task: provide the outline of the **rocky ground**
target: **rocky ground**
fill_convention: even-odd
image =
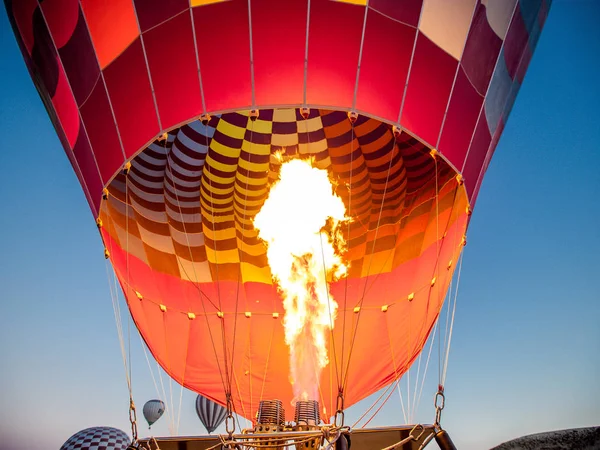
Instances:
[[[600,450],[600,427],[593,427],[589,428],[582,428],[562,430],[542,433],[525,436],[509,441],[495,447],[490,450]]]

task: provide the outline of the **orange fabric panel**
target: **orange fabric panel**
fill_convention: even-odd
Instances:
[[[139,34],[135,12],[132,0],[112,0],[108,2],[101,0],[81,0],[81,5],[83,9],[101,69],[106,67],[136,39]]]

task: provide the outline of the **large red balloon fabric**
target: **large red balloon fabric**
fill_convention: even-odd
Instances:
[[[291,419],[292,388],[282,322],[284,310],[267,262],[265,244],[259,239],[252,221],[264,202],[281,164],[274,154],[281,151],[287,158],[311,158],[315,166],[328,171],[353,223],[346,229],[348,276],[330,285],[340,309],[328,342],[329,365],[321,373],[319,399],[326,416],[336,412],[338,392],[342,391],[345,408],[401,377],[421,351],[439,313],[462,248],[469,218],[481,183],[523,79],[549,9],[549,0],[346,0],[174,0],[155,2],[136,0],[4,1],[28,68],[86,196],[137,327],[158,362],[177,382],[223,405],[229,391],[236,413],[253,418],[260,400],[282,399]]]

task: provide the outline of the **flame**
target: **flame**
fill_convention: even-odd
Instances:
[[[283,300],[285,315],[283,321],[286,342],[290,350],[290,377],[295,397],[292,405],[298,400],[318,400],[318,390],[321,371],[329,363],[327,347],[327,334],[333,327],[338,307],[329,290],[329,283],[345,276],[348,270],[341,256],[346,247],[340,226],[349,220],[346,216],[344,203],[334,191],[326,170],[314,168],[309,160],[293,159],[282,164],[278,181],[272,185],[267,200],[253,221],[259,236],[267,245],[267,256],[273,279]]]

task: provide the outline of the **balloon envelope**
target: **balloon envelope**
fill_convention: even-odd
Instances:
[[[126,433],[118,429],[110,427],[92,427],[80,431],[72,436],[62,445],[60,450],[126,450],[129,445],[130,440]]]
[[[224,405],[228,389],[236,412],[251,419],[262,399],[282,399],[292,419],[288,355],[282,324],[284,309],[252,221],[262,205],[281,164],[273,154],[282,150],[287,157],[313,157],[316,166],[328,171],[353,221],[345,232],[349,276],[330,287],[339,307],[334,329],[326,344],[330,362],[320,375],[320,401],[328,415],[335,411],[338,391],[343,389],[346,408],[403,375],[418,356],[436,320],[462,248],[469,218],[480,186],[523,79],[549,9],[549,1],[461,2],[406,0],[401,2],[308,0],[207,1],[115,2],[99,7],[93,2],[6,1],[7,12],[28,68],[83,189],[136,324],[157,361],[179,383]]]
[[[156,422],[163,414],[165,410],[165,404],[160,400],[155,399],[149,401],[145,403],[143,409],[143,413],[144,417],[150,426]]]
[[[212,433],[219,425],[223,423],[227,415],[227,410],[222,406],[200,395],[198,395],[196,399],[196,403],[195,405],[197,414],[206,429],[208,433]]]

